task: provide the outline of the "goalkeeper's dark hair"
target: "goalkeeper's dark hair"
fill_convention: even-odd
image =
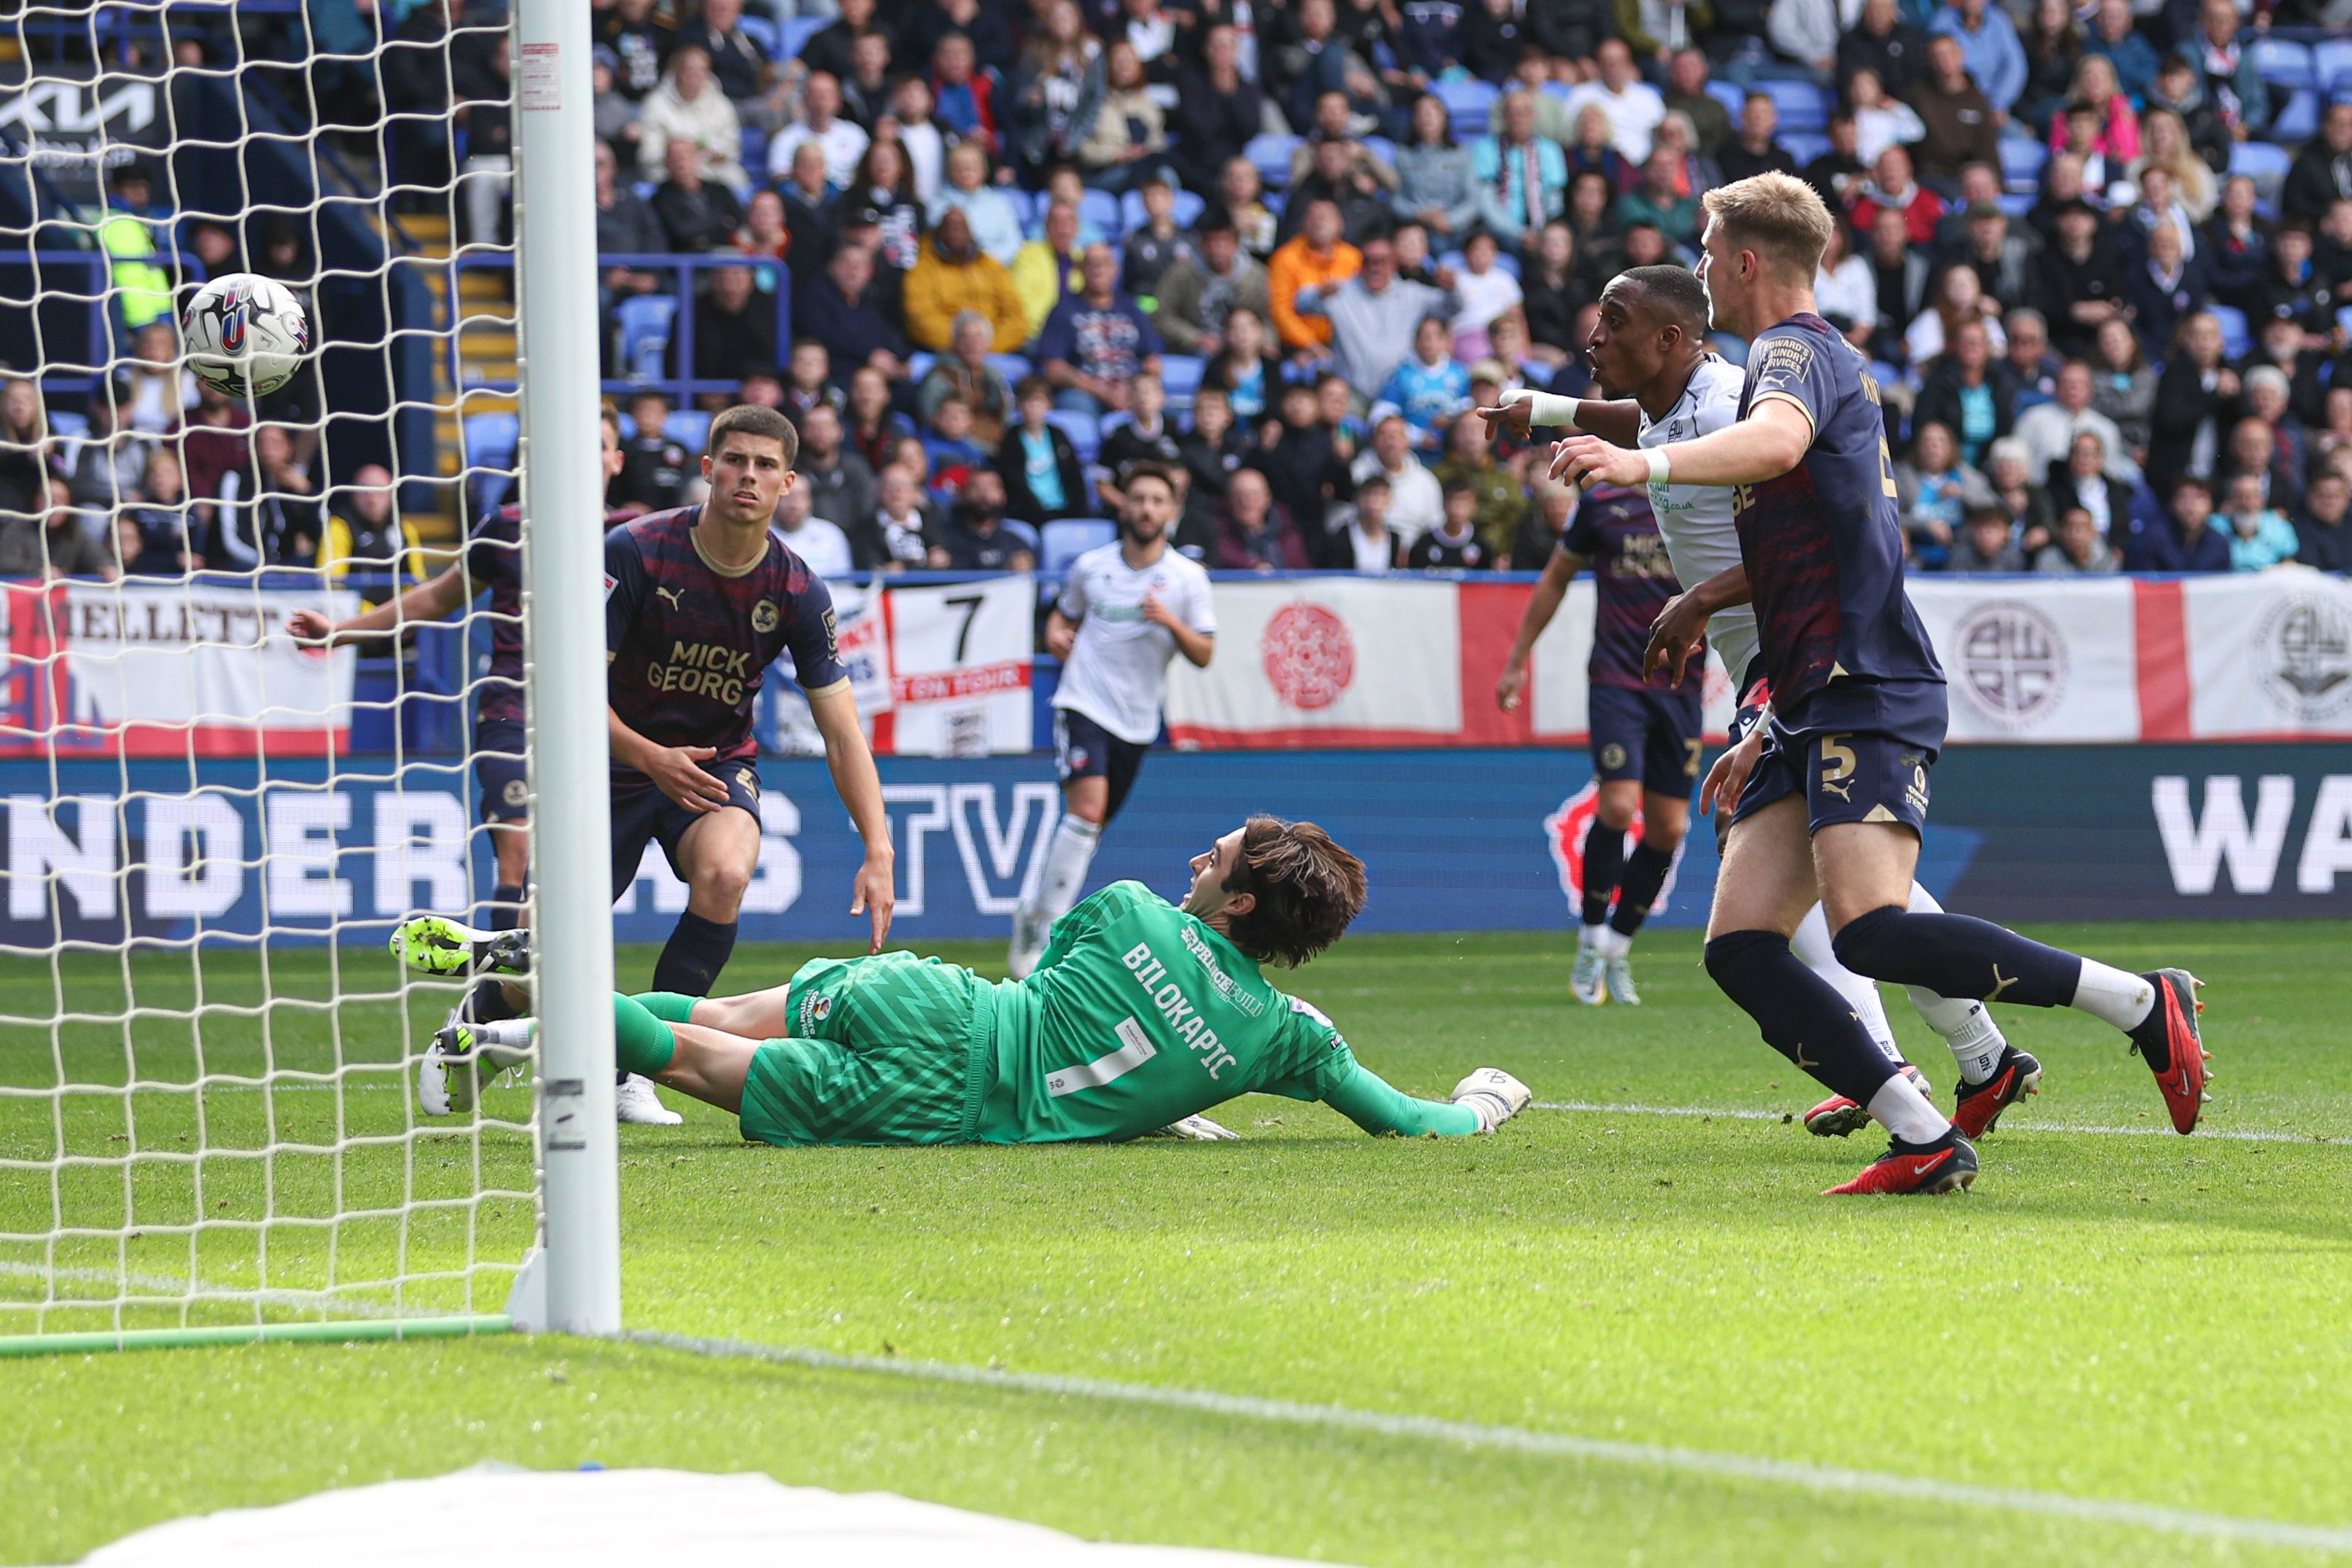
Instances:
[[[1256,961],[1296,967],[1336,943],[1362,908],[1367,891],[1364,864],[1312,821],[1294,822],[1262,813],[1247,820],[1234,866],[1223,885],[1228,894],[1251,894],[1255,901],[1251,910],[1232,917],[1226,933],[1236,946]]]
[[[1641,287],[1644,301],[1662,321],[1681,327],[1687,340],[1703,343],[1710,318],[1709,299],[1703,284],[1689,268],[1673,265],[1654,265],[1627,268],[1618,276]]]
[[[795,465],[800,445],[798,432],[791,422],[776,409],[749,403],[734,405],[717,415],[709,428],[706,451],[715,457],[722,449],[725,436],[737,433],[781,443],[784,465],[788,470]]]

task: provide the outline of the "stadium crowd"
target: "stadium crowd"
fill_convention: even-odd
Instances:
[[[675,329],[651,379],[723,383],[696,402],[777,405],[801,428],[803,475],[781,522],[821,570],[1029,567],[1048,524],[1116,515],[1121,465],[1149,455],[1177,465],[1187,485],[1178,546],[1213,567],[1257,570],[1538,568],[1576,502],[1542,480],[1541,448],[1490,437],[1470,410],[1519,386],[1584,392],[1583,342],[1602,286],[1623,266],[1696,260],[1700,192],[1763,169],[1797,172],[1848,219],[1816,282],[1822,313],[1876,363],[1915,570],[2060,573],[2352,566],[2352,52],[2338,92],[2303,37],[2352,19],[2347,0],[2107,0],[2001,5],[1963,0],[597,0],[594,68],[599,251],[609,256],[741,256],[694,272],[690,365]],[[214,474],[158,475],[132,433],[97,431],[0,474],[3,564],[47,524],[37,493],[59,480],[145,502],[158,486],[211,505],[241,482],[288,491],[310,453],[252,436]],[[478,0],[332,4],[403,39],[451,39],[446,77],[383,84],[387,100],[503,96],[509,62]],[[698,423],[651,387],[633,398],[618,506],[650,509],[695,494]],[[486,116],[455,163],[473,238],[496,239],[508,165],[502,119]],[[603,271],[608,374],[644,370],[625,325],[680,275],[615,263]],[[247,505],[213,550],[303,561],[325,530]],[[212,397],[147,391],[145,418],[221,423]],[[16,382],[0,406],[11,454],[42,416]],[[777,291],[789,291],[791,340],[776,341]]]

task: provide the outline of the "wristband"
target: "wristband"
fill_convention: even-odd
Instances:
[[[1649,469],[1649,482],[1653,485],[1662,486],[1669,482],[1670,465],[1666,451],[1663,448],[1643,449]]]
[[[1560,394],[1522,388],[1506,392],[1502,399],[1502,406],[1508,407],[1523,402],[1528,403],[1530,425],[1538,427],[1562,427],[1571,432],[1581,431],[1575,413],[1580,400]]]

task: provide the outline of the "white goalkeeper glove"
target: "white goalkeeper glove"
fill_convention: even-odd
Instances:
[[[1478,1133],[1492,1134],[1504,1123],[1525,1110],[1531,1101],[1531,1091],[1516,1078],[1497,1068],[1482,1068],[1473,1071],[1456,1085],[1451,1096],[1453,1103],[1472,1109],[1478,1118]]]
[[[1195,1114],[1161,1127],[1153,1134],[1192,1141],[1215,1141],[1238,1140],[1239,1134],[1203,1116]]]

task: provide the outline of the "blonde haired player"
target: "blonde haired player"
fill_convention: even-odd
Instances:
[[[1909,895],[1929,800],[1928,774],[1946,736],[1944,674],[1904,591],[1903,551],[1878,389],[1861,356],[1815,310],[1811,281],[1835,221],[1814,192],[1794,177],[1770,172],[1707,191],[1700,278],[1708,291],[1711,326],[1751,340],[1738,420],[1715,433],[1631,450],[1592,434],[1573,434],[1555,447],[1553,478],[1731,486],[1743,569],[1695,587],[1660,617],[1652,647],[1686,659],[1716,610],[1751,601],[1774,711],[1711,770],[1701,800],[1736,801],[1705,950],[1707,971],[1777,1050],[1889,1130],[1889,1153],[1832,1192],[1907,1194],[1959,1191],[1977,1175],[1974,1146],[1879,1050],[1842,994],[1793,956],[1789,940],[1813,903],[1822,903],[1838,959],[1858,974],[1955,996],[2082,1009],[2124,1030],[2154,1072],[2178,1131],[2195,1129],[2207,1075],[2192,976],[2178,967],[2135,975],[1962,915],[1912,911]]]

